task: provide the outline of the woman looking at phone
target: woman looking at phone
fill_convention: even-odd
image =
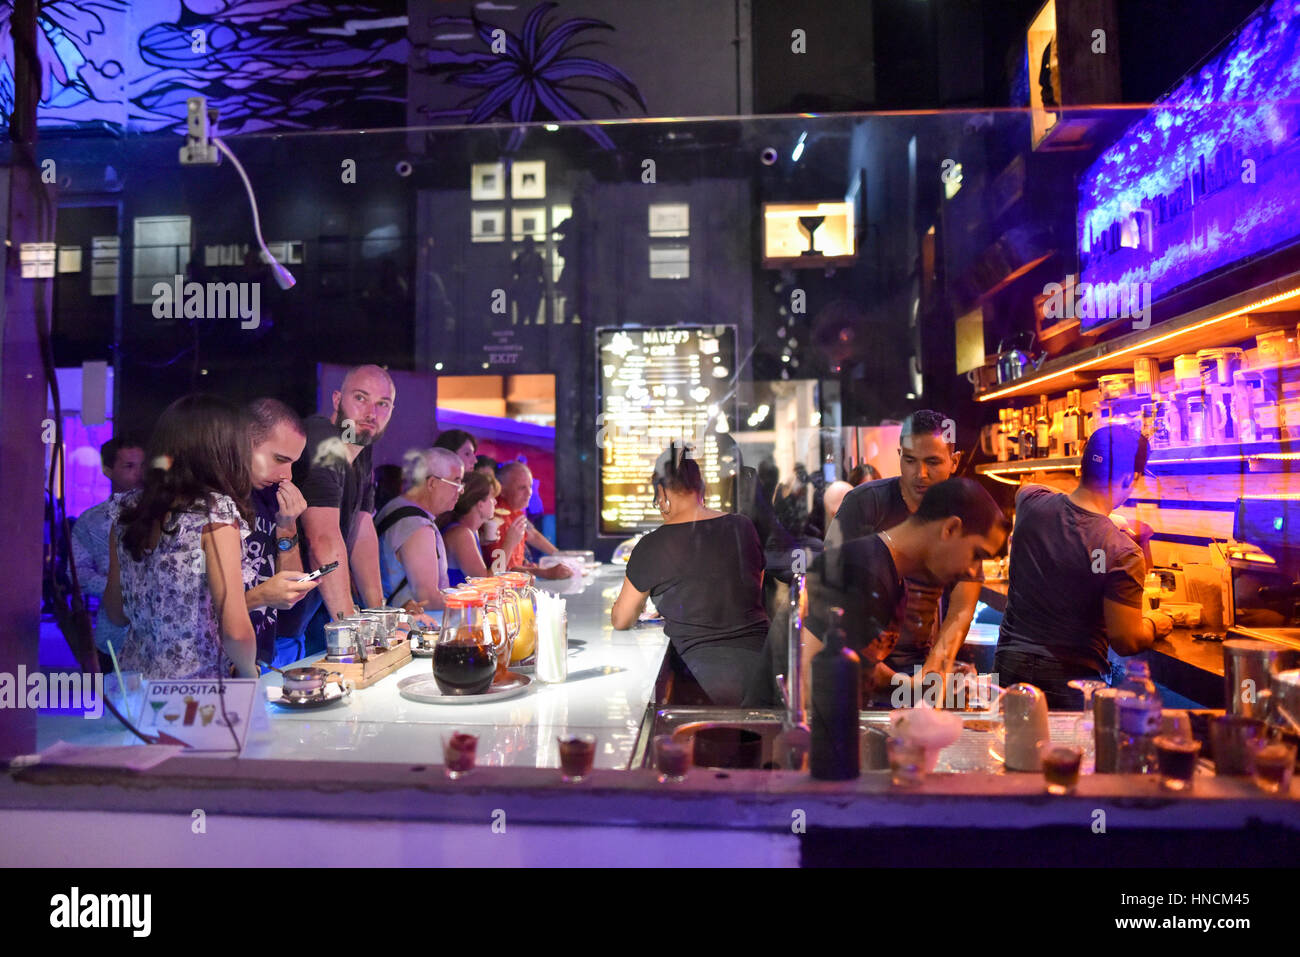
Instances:
[[[121,668],[141,671],[147,678],[194,679],[233,674],[238,677],[256,677],[255,636],[243,593],[254,584],[255,568],[243,561],[242,540],[250,534],[251,445],[247,423],[238,408],[215,396],[198,394],[179,398],[162,413],[147,448],[145,487],[122,497],[110,508],[112,550],[103,607],[112,622],[130,627],[120,657]]]

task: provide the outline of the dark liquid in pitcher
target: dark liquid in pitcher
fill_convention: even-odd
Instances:
[[[487,690],[495,674],[496,660],[487,648],[479,644],[454,642],[435,645],[433,656],[433,671],[437,685],[444,694],[453,695],[477,694]]]

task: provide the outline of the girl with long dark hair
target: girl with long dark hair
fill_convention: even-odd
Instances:
[[[242,540],[250,533],[251,443],[249,424],[237,407],[215,396],[196,394],[174,401],[160,416],[146,452],[144,489],[123,496],[110,511],[112,523],[109,579],[103,605],[111,621],[130,626],[120,660],[123,668],[141,671],[148,678],[193,679],[233,674],[239,677],[257,677],[254,634],[243,592],[254,584],[256,568],[243,562]]]

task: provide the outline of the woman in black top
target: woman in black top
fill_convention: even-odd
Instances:
[[[634,626],[649,596],[664,619],[677,676],[700,687],[708,705],[732,706],[741,704],[746,679],[761,662],[768,621],[761,594],[765,557],[753,523],[744,516],[711,510],[704,505],[705,486],[698,465],[685,449],[673,446],[660,460],[652,477],[656,505],[665,520],[662,526],[641,539],[630,556],[622,589],[610,613],[613,626],[620,631]]]

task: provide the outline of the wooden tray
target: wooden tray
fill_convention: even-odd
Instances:
[[[353,682],[355,688],[360,689],[370,686],[403,666],[411,660],[412,656],[409,640],[403,640],[400,644],[381,653],[371,653],[367,661],[346,662],[320,661],[316,664],[332,672],[338,672],[345,678]]]

